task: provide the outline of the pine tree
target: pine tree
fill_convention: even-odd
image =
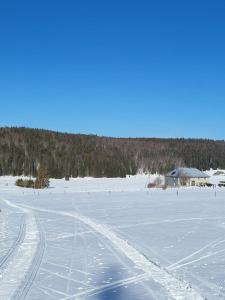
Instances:
[[[45,166],[41,165],[42,166],[39,166],[37,173],[37,175],[34,186],[36,189],[40,189],[49,187],[49,178],[47,168]]]

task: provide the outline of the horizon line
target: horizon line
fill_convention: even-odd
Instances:
[[[47,131],[57,133],[72,135],[94,136],[101,138],[121,139],[155,139],[174,140],[205,140],[212,141],[225,142],[225,139],[216,139],[205,137],[182,137],[178,136],[174,137],[165,137],[159,136],[161,137],[151,136],[118,136],[102,135],[94,133],[89,133],[73,132],[55,129],[46,128],[40,127],[33,127],[21,125],[19,126],[14,125],[10,126],[8,125],[4,125],[6,126],[0,126],[0,129],[7,129],[5,128],[12,129],[27,129],[34,130]]]

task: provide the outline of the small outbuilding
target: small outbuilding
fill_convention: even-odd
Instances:
[[[209,176],[203,172],[195,168],[178,168],[174,170],[165,175],[165,185],[169,187],[186,186],[205,186],[207,185]]]

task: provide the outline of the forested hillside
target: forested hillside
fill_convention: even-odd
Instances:
[[[225,141],[220,141],[189,139],[172,139],[140,138],[133,139],[127,138],[116,138],[100,137],[93,135],[84,135],[61,133],[44,130],[24,128],[0,128],[0,175],[36,175],[37,169],[39,165],[44,165],[48,170],[50,177],[59,178],[66,176],[81,177],[87,176],[100,177],[122,177],[128,174],[135,174],[140,171],[159,172],[163,173],[168,171],[175,167],[181,166],[196,167],[200,169],[219,168],[225,168]]]

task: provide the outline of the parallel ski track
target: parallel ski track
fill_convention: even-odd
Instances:
[[[14,253],[23,240],[24,239],[26,226],[25,222],[25,218],[23,215],[19,230],[17,238],[10,248],[9,248],[7,252],[0,260],[0,269],[4,268],[9,262]]]
[[[20,286],[14,294],[11,299],[14,300],[24,300],[26,299],[31,288],[33,284],[41,264],[43,259],[43,257],[45,250],[45,239],[44,232],[36,216],[36,221],[38,225],[39,233],[39,243],[38,248],[37,250],[31,266],[23,281]]]

